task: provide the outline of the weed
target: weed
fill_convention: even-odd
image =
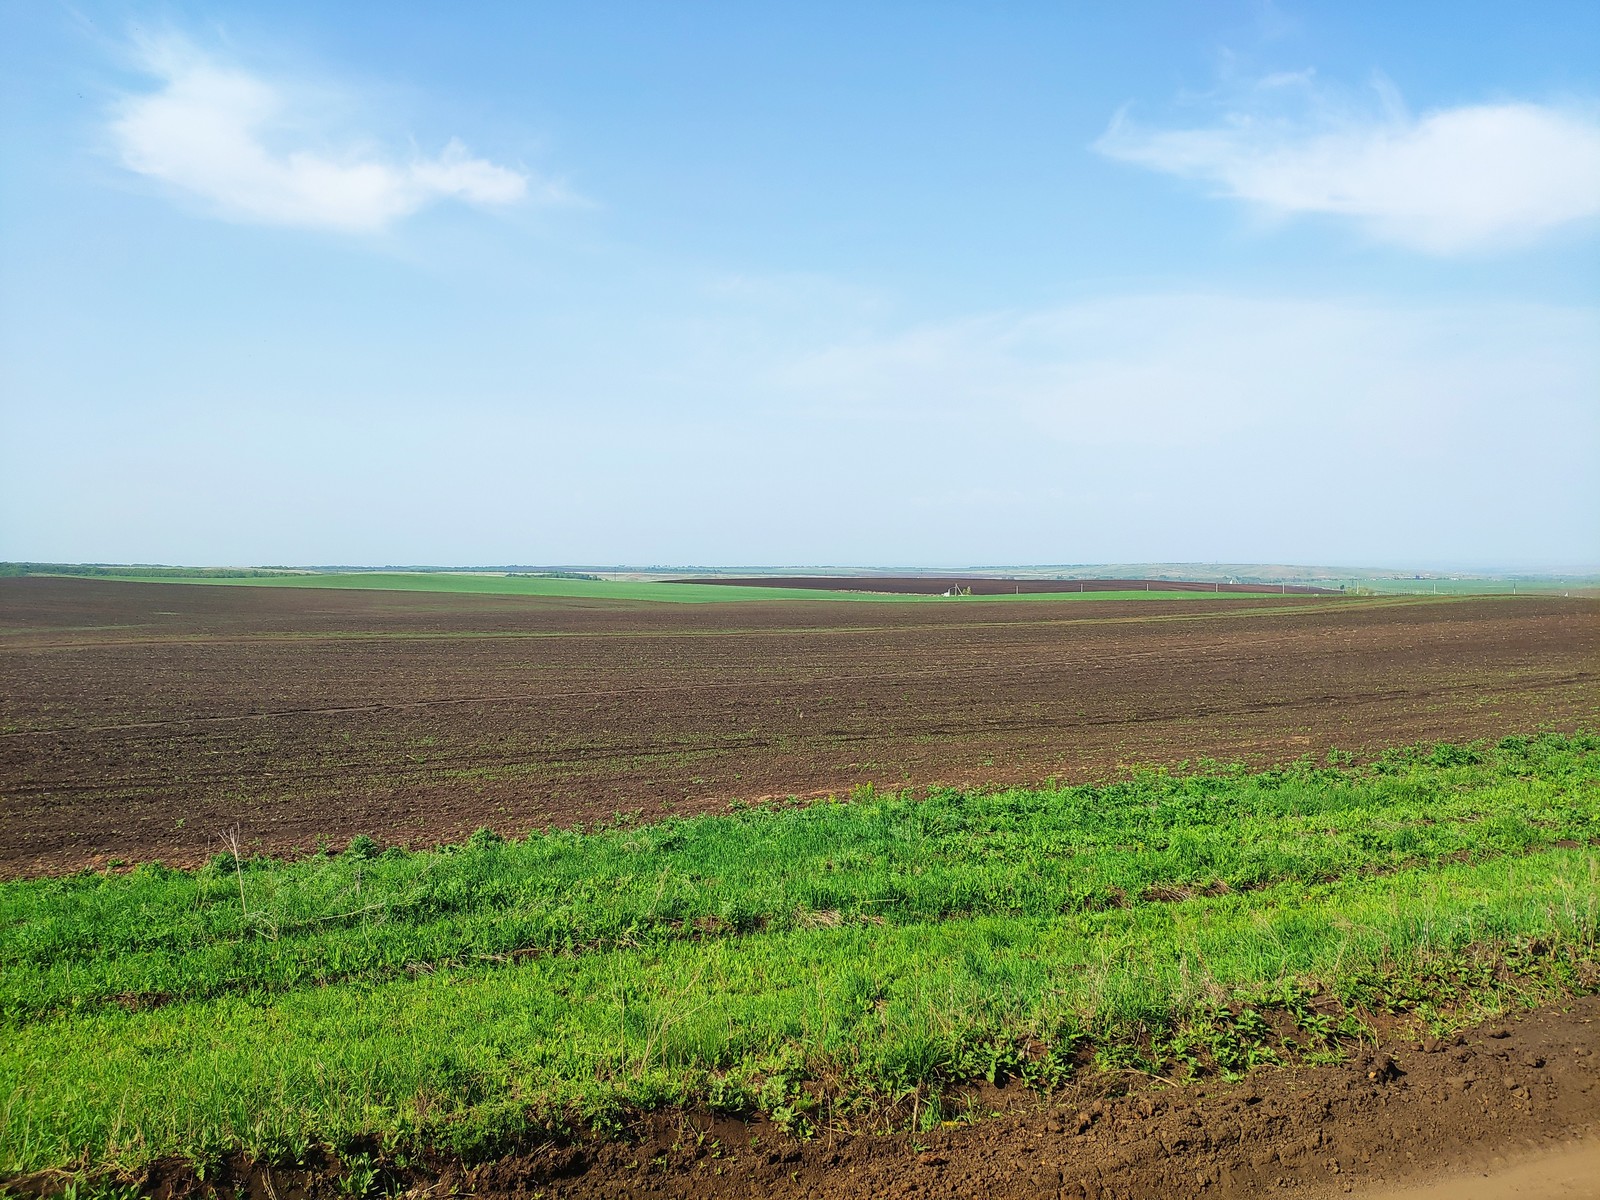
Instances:
[[[337,1186],[340,1193],[355,1200],[361,1200],[371,1194],[378,1180],[378,1169],[369,1154],[357,1153],[346,1159],[343,1164],[344,1172],[337,1180]]]
[[[490,828],[483,827],[478,829],[471,835],[466,844],[469,849],[481,851],[500,846],[504,843],[503,837]]]

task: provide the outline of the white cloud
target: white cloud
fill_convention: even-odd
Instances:
[[[1594,113],[1518,101],[1439,109],[1413,118],[1390,87],[1379,81],[1376,111],[1355,113],[1314,88],[1309,74],[1269,76],[1211,127],[1170,130],[1145,128],[1119,116],[1093,147],[1109,157],[1211,184],[1219,195],[1246,201],[1274,215],[1327,214],[1352,220],[1373,237],[1439,255],[1525,243],[1556,228],[1600,214],[1600,121]],[[1297,116],[1281,116],[1281,107],[1303,92],[1309,106]]]
[[[516,203],[528,193],[526,175],[473,156],[455,139],[436,157],[399,158],[359,142],[332,149],[323,142],[326,107],[289,88],[212,60],[183,43],[167,42],[145,46],[141,65],[161,82],[158,91],[123,98],[109,128],[123,166],[202,200],[219,215],[234,220],[355,232],[375,232],[439,199],[450,198],[484,206]]]

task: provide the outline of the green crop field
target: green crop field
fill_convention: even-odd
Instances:
[[[1138,590],[952,597],[755,586],[715,585],[627,580],[583,580],[520,575],[418,572],[306,573],[250,576],[198,573],[191,575],[170,572],[120,575],[108,571],[93,578],[145,583],[155,582],[217,586],[410,591],[693,604],[797,600],[878,603],[966,603],[981,602],[1262,599],[1267,593],[1220,593],[1189,591]]]
[[[411,852],[358,842],[293,863],[221,855],[195,873],[159,867],[0,884],[0,1176],[43,1170],[127,1170],[172,1153],[203,1164],[237,1152],[280,1163],[357,1145],[391,1165],[427,1148],[476,1156],[551,1136],[609,1130],[631,1112],[677,1106],[767,1115],[798,1137],[827,1128],[921,1127],[960,1115],[964,1083],[1007,1075],[1046,1088],[1079,1071],[1127,1067],[1169,1078],[1341,1055],[1370,1012],[1411,1012],[1432,1021],[1596,987],[1600,858],[1600,736],[1543,734],[1489,745],[1400,748],[1364,765],[1303,763],[1261,774],[1205,763],[1196,773],[1146,773],[1106,785],[914,796],[859,792],[843,802],[777,804],[649,825],[560,831]]]
[[[318,573],[252,578],[189,577],[167,576],[164,582],[227,586],[317,588],[389,591],[412,591],[680,603],[711,603],[756,600],[807,599],[830,600],[881,600],[889,597],[843,592],[757,587],[724,587],[657,582],[568,579],[535,576],[433,572],[362,572],[354,573]]]
[[[1550,596],[1593,595],[1600,589],[1600,579],[1591,576],[1566,579],[1530,578],[1474,578],[1452,579],[1363,578],[1350,584],[1352,591],[1382,595],[1433,595],[1442,596],[1500,595]]]

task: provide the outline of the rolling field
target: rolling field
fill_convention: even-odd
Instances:
[[[1196,593],[1217,595],[1284,594],[1307,595],[1338,595],[1340,589],[1293,584],[1194,582],[1152,578],[1146,579],[1103,578],[1063,579],[867,575],[850,577],[785,575],[765,577],[702,576],[683,581],[696,586],[712,585],[720,589],[733,588],[743,595],[757,588],[829,594],[840,592],[889,594],[906,598],[939,596],[954,588],[958,596],[1002,597],[1099,595],[1103,598],[1125,598],[1151,595],[1173,599]]]
[[[1596,720],[1600,602],[1580,599],[1358,599],[1285,596],[1126,602],[1102,598],[1004,602],[667,604],[599,599],[29,578],[0,580],[0,793],[8,836],[0,850],[0,876],[22,876],[120,860],[197,864],[217,849],[220,832],[236,828],[249,852],[305,852],[364,833],[407,845],[460,839],[481,826],[512,836],[548,826],[713,811],[769,796],[846,794],[853,788],[1083,781],[1124,773],[1130,765],[1216,758],[1261,764],[1424,740],[1462,740],[1548,726],[1569,730]]]
[[[0,787],[7,833],[0,858],[0,1179],[22,1192],[293,1197],[496,1192],[558,1196],[829,1196],[846,1174],[868,1193],[1098,1196],[1109,1178],[1130,1195],[1253,1192],[1362,1166],[1401,1143],[1441,1161],[1467,1143],[1580,1127],[1589,1104],[1600,976],[1599,602],[1579,598],[1075,597],[840,604],[783,598],[688,604],[582,596],[33,578],[0,580]]]
[[[1337,594],[1337,591],[1294,585],[1192,584],[1167,580],[1104,579],[1071,581],[873,577],[707,577],[682,580],[567,578],[505,573],[368,571],[360,572],[185,572],[177,568],[154,568],[121,576],[112,568],[99,568],[92,578],[125,582],[163,582],[232,587],[419,592],[685,604],[796,600],[895,603],[949,601],[939,594],[956,584],[987,598],[1011,601],[1090,595],[1097,599],[1146,600],[1181,599],[1198,592],[1225,596],[1276,594]],[[32,578],[75,578],[80,576],[34,573]]]

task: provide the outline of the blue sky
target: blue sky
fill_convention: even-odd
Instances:
[[[332,5],[14,4],[0,8],[0,438],[0,558],[207,563],[963,564],[1164,561],[1550,568],[1600,564],[1600,7],[1589,4],[616,4]]]

